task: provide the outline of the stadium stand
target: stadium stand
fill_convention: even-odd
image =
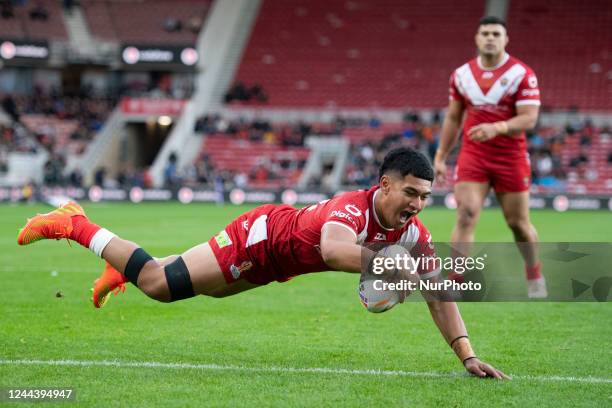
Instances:
[[[586,2],[579,0],[567,0],[556,2],[545,0],[513,0],[509,2],[508,25],[510,40],[509,51],[531,66],[537,72],[543,91],[543,105],[548,108],[564,109],[573,108],[604,111],[612,109],[612,9],[608,0],[595,0]]]
[[[4,2],[2,15],[0,17],[0,37],[10,39],[45,40],[67,40],[68,36],[64,22],[61,2],[54,0],[41,0],[34,2]],[[7,12],[12,9],[12,16]],[[6,9],[7,14],[3,13]]]
[[[587,122],[570,124],[564,127],[548,126],[539,128],[528,135],[528,147],[532,164],[533,191],[541,193],[562,192],[581,194],[612,194],[612,133],[608,127],[598,128]],[[419,122],[385,125],[375,128],[365,126],[345,128],[342,134],[352,142],[351,158],[347,167],[345,182],[349,185],[367,187],[377,180],[377,168],[387,151],[400,145],[410,145],[433,158],[439,137],[440,128],[438,123],[425,123]],[[448,189],[452,184],[455,158],[451,158],[451,165],[445,178],[451,183],[443,188]]]
[[[263,2],[257,22],[242,60],[236,80],[248,84],[259,84],[265,89],[271,106],[310,107],[333,106],[352,107],[356,106],[401,107],[441,107],[447,102],[447,82],[453,68],[464,62],[465,57],[473,53],[473,39],[468,35],[457,38],[453,33],[474,32],[474,23],[484,13],[484,2],[465,2],[457,1],[441,2],[389,0],[366,2],[339,0],[304,0],[287,2],[267,0]],[[440,17],[445,15],[444,24],[440,24]]]
[[[50,152],[62,155],[69,154],[79,155],[84,151],[87,144],[101,127],[111,111],[115,103],[113,98],[87,96],[85,95],[65,95],[52,92],[48,93],[39,89],[30,95],[16,95],[10,98],[14,99],[16,117],[21,124],[36,138],[38,142]]]
[[[218,116],[201,118],[196,125],[196,130],[206,136],[203,141],[200,155],[196,161],[196,167],[200,161],[205,161],[213,171],[224,172],[224,180],[237,180],[233,184],[258,188],[275,188],[294,185],[298,180],[305,162],[310,152],[308,148],[303,146],[305,136],[314,133],[322,134],[329,130],[328,126],[315,127],[302,124],[293,125],[281,124],[272,125],[266,121],[260,120],[249,122],[240,120],[231,122],[223,119]]]
[[[174,1],[150,0],[144,0],[132,2],[116,0],[81,0],[92,35],[100,40],[144,44],[195,44],[200,29],[204,22],[208,10],[212,2],[211,0],[178,0]]]

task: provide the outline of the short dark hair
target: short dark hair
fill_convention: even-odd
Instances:
[[[415,177],[433,182],[434,178],[434,171],[428,159],[421,153],[409,147],[399,147],[388,152],[384,159],[379,171],[379,180],[382,176],[392,172],[399,173],[403,177],[410,175]]]
[[[506,22],[502,18],[495,16],[483,16],[479,21],[478,27],[483,26],[481,25],[496,24],[502,25],[505,29],[507,29]]]

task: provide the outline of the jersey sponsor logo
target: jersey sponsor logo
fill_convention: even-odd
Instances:
[[[330,216],[331,217],[335,217],[343,219],[345,219],[356,225],[356,223],[353,218],[348,214],[338,210],[333,210]]]
[[[217,243],[219,248],[227,247],[228,246],[232,245],[232,242],[229,236],[225,230],[224,230],[219,233],[219,234],[215,236],[215,240]]]
[[[252,268],[253,264],[249,261],[245,261],[240,264],[240,266],[236,266],[232,264],[230,267],[230,271],[234,279],[238,279],[242,273],[247,271]]]
[[[377,232],[374,238],[375,241],[385,241],[387,239],[386,234],[384,234],[379,232],[378,234]]]
[[[534,75],[530,75],[528,78],[528,83],[529,87],[534,88],[536,88],[538,85],[537,79]]]
[[[539,96],[540,92],[539,89],[523,89],[521,93],[522,96],[528,96],[526,97],[533,96]]]
[[[249,222],[250,221],[246,220],[241,223],[241,224],[244,230],[247,231],[248,231],[249,227]]]
[[[494,75],[493,73],[489,71],[485,71],[484,73],[483,71],[482,78],[485,79],[489,79],[493,77]]]
[[[347,211],[353,215],[358,217],[359,216],[363,215],[362,214],[361,210],[354,205],[352,204],[347,204],[345,207],[346,211]]]

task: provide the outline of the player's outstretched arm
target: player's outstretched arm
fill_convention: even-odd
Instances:
[[[432,300],[427,302],[433,319],[445,339],[457,356],[462,362],[465,368],[470,374],[483,378],[489,377],[499,379],[510,379],[506,374],[490,365],[478,359],[471,346],[464,323],[455,302],[443,302],[436,300]]]
[[[459,101],[455,100],[451,100],[449,104],[447,112],[444,119],[441,132],[440,143],[435,155],[434,162],[435,177],[440,183],[444,183],[444,180],[446,172],[446,165],[445,163],[449,154],[455,145],[458,138],[458,132],[463,115],[463,104]]]
[[[361,273],[361,265],[362,247],[356,244],[357,240],[356,234],[348,228],[336,224],[328,223],[323,226],[321,233],[320,247],[323,260],[329,267],[335,270],[357,273]]]

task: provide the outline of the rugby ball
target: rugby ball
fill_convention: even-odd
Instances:
[[[391,283],[396,283],[406,276],[405,271],[395,267],[395,262],[387,263],[382,261],[389,260],[387,261],[395,260],[397,256],[403,257],[410,256],[410,252],[400,245],[395,244],[384,247],[376,254],[369,270],[363,272],[359,286],[359,294],[360,300],[363,305],[369,312],[376,313],[381,313],[391,309],[397,304],[402,302],[410,292],[395,290],[389,290],[386,284]]]
[[[400,301],[400,297],[397,291],[382,290],[381,285],[382,279],[374,277],[372,278],[368,278],[360,281],[359,286],[359,295],[361,303],[369,312],[376,313],[381,313],[391,309]]]

